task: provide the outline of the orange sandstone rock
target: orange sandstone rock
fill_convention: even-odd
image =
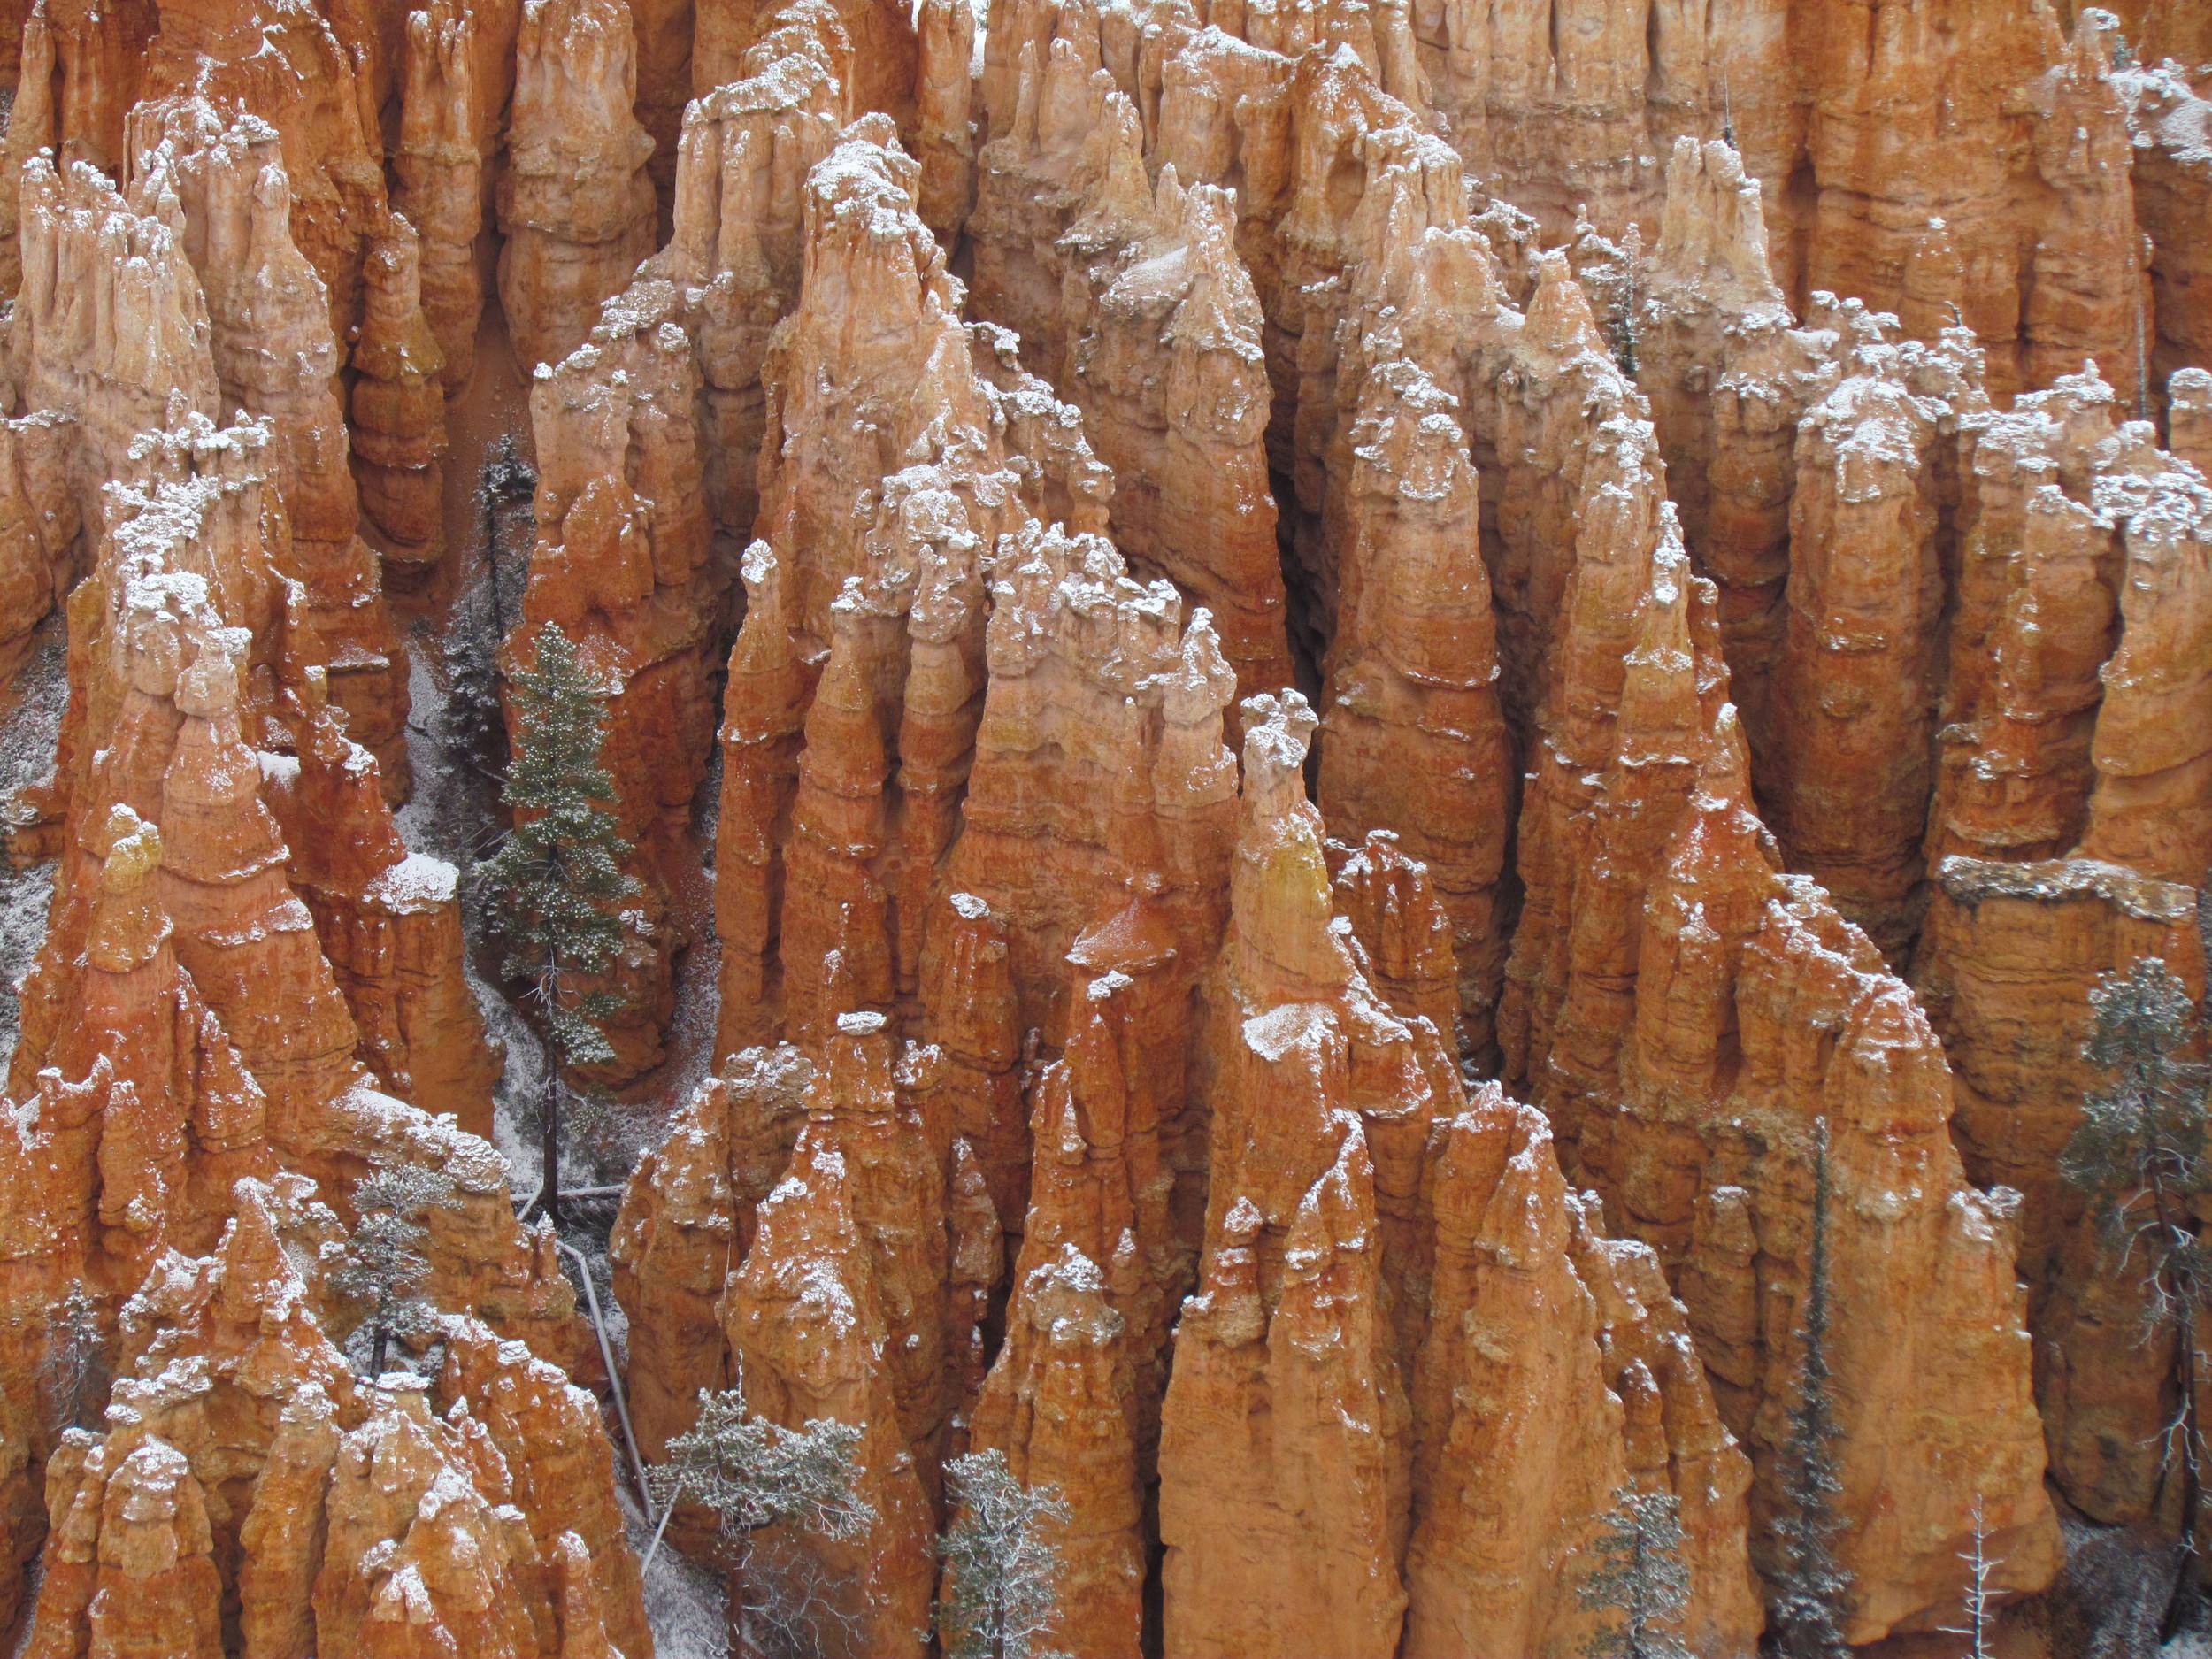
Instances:
[[[2193,987],[2204,973],[2192,890],[2086,858],[1997,864],[1956,856],[1942,861],[1913,982],[1944,1042],[1958,1085],[1954,1131],[1971,1179],[2022,1192],[2020,1262],[2036,1338],[2036,1385],[2054,1479],[2077,1509],[2108,1521],[2172,1520],[2177,1496],[2162,1479],[2154,1447],[2173,1362],[2163,1343],[2147,1350],[2131,1335],[2139,1311],[2127,1276],[2117,1274],[2079,1196],[2058,1178],[2059,1157],[2080,1120],[2084,1096],[2105,1081],[2080,1056],[2093,1018],[2087,995],[2103,973],[2125,971],[2139,956],[2159,956]]]
[[[449,396],[465,387],[474,368],[477,329],[485,294],[476,249],[478,234],[488,219],[495,157],[503,137],[501,120],[512,93],[518,7],[511,4],[460,4],[452,0],[434,0],[426,8],[407,13],[399,72],[403,88],[400,131],[391,158],[396,181],[391,205],[411,223],[420,240],[420,288],[423,313],[442,355],[440,381]]]
[[[1333,918],[1314,817],[1292,782],[1312,717],[1294,703],[1248,710],[1246,813],[1231,934],[1210,995],[1224,1015],[1212,1077],[1214,1171],[1201,1294],[1184,1307],[1160,1449],[1170,1652],[1264,1654],[1324,1631],[1331,1651],[1454,1652],[1502,1633],[1517,1652],[1563,1653],[1588,1637],[1590,1617],[1559,1573],[1622,1481],[1671,1483],[1683,1496],[1700,1639],[1721,1652],[1746,1649],[1760,1622],[1745,1552],[1747,1464],[1720,1418],[1675,1303],[1648,1252],[1599,1240],[1563,1185],[1540,1116],[1488,1090],[1470,1108],[1432,1023],[1375,1000],[1351,926]],[[1256,1395],[1270,1432],[1224,1471],[1219,1448],[1248,1439]],[[1325,1564],[1350,1538],[1371,1570],[1348,1576]],[[1314,1562],[1292,1585],[1281,1575],[1303,1552]]]
[[[1014,1477],[1033,1488],[1050,1484],[1069,1506],[1071,1519],[1045,1528],[1063,1563],[1053,1639],[1079,1659],[1127,1659],[1139,1653],[1145,1573],[1141,1500],[1124,1322],[1109,1302],[1100,1269],[1071,1243],[1032,1270],[1017,1288],[1010,1310],[1007,1343],[977,1406],[973,1444],[1005,1451]]]
[[[1535,1098],[1578,1135],[1573,1154],[1631,1233],[1651,1245],[1679,1290],[1724,1420],[1752,1452],[1755,1552],[1796,1360],[1789,1309],[1801,1297],[1810,1120],[1824,1116],[1831,1127],[1837,1396],[1882,1422],[1843,1455],[1841,1511],[1855,1518],[1842,1549],[1859,1589],[1853,1629],[1865,1636],[1931,1623],[1955,1599],[1954,1567],[1918,1540],[1970,1526],[1966,1513],[1933,1492],[1979,1491],[1991,1522],[2019,1540],[2008,1557],[2024,1589],[2055,1569],[2055,1535],[2040,1482],[2044,1452],[2025,1373],[2025,1306],[2012,1268],[2017,1199],[1968,1188],[1948,1136],[1952,1080],[1927,1020],[1870,945],[1809,880],[1777,876],[1773,849],[1749,807],[1743,747],[1719,668],[1713,589],[1681,577],[1681,559],[1663,542],[1658,555],[1602,559],[1593,544],[1578,567],[1562,658],[1571,710],[1575,680],[1611,662],[1618,602],[1593,603],[1624,581],[1636,636],[1607,745],[1615,755],[1577,818],[1524,813],[1525,856],[1571,873],[1567,891],[1523,919],[1533,987],[1527,1072]],[[1901,1329],[1893,1288],[1902,1274],[1926,1275],[1919,1317]],[[1909,1471],[1956,1467],[1970,1446],[1973,1472],[1932,1480]],[[1597,738],[1605,726],[1585,718],[1578,742]],[[1543,842],[1574,849],[1563,865]]]
[[[854,1211],[854,1173],[836,1144],[834,1119],[814,1119],[803,1130],[784,1179],[760,1208],[754,1247],[726,1293],[723,1315],[731,1348],[741,1365],[748,1404],[755,1414],[793,1429],[816,1418],[833,1418],[862,1430],[853,1486],[876,1516],[864,1540],[843,1546],[801,1536],[790,1545],[816,1555],[843,1591],[841,1610],[859,1626],[855,1651],[887,1658],[920,1654],[933,1581],[931,1505],[896,1404],[886,1290],[876,1282],[876,1263]]]
[[[404,799],[409,785],[404,726],[408,706],[405,658],[385,605],[376,559],[358,534],[359,499],[349,460],[349,440],[334,381],[341,357],[330,327],[333,303],[324,278],[295,242],[281,133],[257,116],[242,115],[226,124],[212,105],[196,96],[142,104],[134,115],[131,196],[141,211],[167,211],[181,221],[181,242],[206,296],[214,371],[225,401],[273,424],[273,478],[291,520],[292,574],[304,587],[305,621],[319,634],[335,699],[350,712],[357,739],[380,757],[389,798]]]
[[[377,546],[387,560],[405,566],[435,564],[444,554],[442,458],[446,448],[445,411],[441,380],[444,359],[422,305],[420,241],[408,221],[395,213],[385,234],[373,240],[365,266],[365,316],[350,358],[357,375],[350,404],[355,474],[365,515],[376,531]]]
[[[614,1642],[623,1655],[651,1655],[652,1640],[646,1619],[638,1561],[625,1540],[622,1513],[615,1500],[616,1458],[595,1401],[522,1342],[501,1340],[480,1320],[456,1317],[442,1326],[448,1350],[434,1394],[449,1421],[474,1421],[503,1459],[511,1482],[512,1502],[524,1516],[542,1556],[561,1559],[562,1588],[546,1592],[561,1609],[565,1659],[588,1632],[569,1630],[572,1617],[599,1628],[601,1640]]]
[[[1062,35],[1023,73],[1013,129],[982,150],[977,204],[967,226],[975,249],[976,312],[1021,334],[1026,361],[1083,411],[1093,446],[1122,481],[1110,504],[1109,530],[1139,576],[1164,575],[1214,614],[1243,695],[1280,687],[1292,679],[1263,438],[1271,399],[1263,366],[1261,310],[1234,246],[1234,204],[1211,186],[1186,191],[1166,170],[1156,188],[1144,178],[1141,120],[1099,58],[1103,38]]]
[[[2134,355],[2148,357],[2149,392],[2186,367],[2202,368],[2212,353],[2212,294],[2202,239],[2190,233],[2212,201],[2212,101],[2206,97],[2200,74],[2194,87],[2170,58],[2159,68],[2162,50],[2147,40],[2138,53],[2139,68],[2113,76],[2114,86],[2127,109],[2133,142],[2132,187],[2138,223],[2150,242],[2149,281],[2154,324]],[[2193,58],[2186,49],[2165,48],[2185,62],[2203,63],[2208,43],[2200,42]],[[2170,27],[2183,30],[2188,22],[2177,13]]]
[[[513,334],[518,361],[529,368],[565,358],[590,329],[601,301],[625,287],[638,263],[653,250],[653,188],[643,167],[654,144],[632,111],[637,91],[637,56],[629,9],[613,0],[524,0],[517,50],[509,160],[499,188],[499,220],[505,239],[499,264],[499,294]]]
[[[265,795],[284,826],[293,884],[306,901],[359,1033],[358,1056],[384,1087],[434,1114],[452,1113],[468,1133],[489,1139],[500,1060],[486,1036],[480,1010],[465,979],[457,873],[449,864],[407,852],[381,800],[374,757],[345,737],[343,721],[326,703],[316,705],[319,678],[311,670],[295,765],[265,758]]]
[[[2095,672],[2112,649],[2117,618],[2111,595],[2121,557],[2108,488],[2098,488],[2093,471],[2114,432],[2110,390],[2092,376],[2062,377],[2051,392],[2022,396],[2010,414],[1991,418],[1975,432],[1962,474],[1962,538],[1957,608],[1951,625],[1951,665],[1939,718],[1939,769],[1926,850],[1932,859],[1955,850],[2003,860],[2042,857],[2077,845],[2085,825],[2093,772],[2090,747],[2101,688]]]
[[[2150,450],[2115,510],[2124,513],[2124,560],[2119,581],[2120,643],[2100,671],[2105,687],[2091,756],[2097,772],[2081,853],[2164,879],[2200,883],[2212,863],[2212,755],[2203,744],[2204,720],[2198,713],[2212,693],[2212,660],[2205,648],[2208,618],[2212,616],[2212,494],[2195,468],[2165,462]]]
[[[1886,342],[1883,321],[1847,306],[1843,317],[1852,337],[1842,380],[1803,419],[1796,449],[1797,485],[1793,496],[1787,631],[1772,686],[1773,775],[1767,790],[1773,827],[1791,866],[1819,877],[1843,910],[1896,960],[1914,932],[1921,902],[1931,745],[1939,664],[1933,649],[1943,602],[1943,476],[1953,469],[1938,452],[1978,400],[1974,362],[1952,341],[1939,353]]]

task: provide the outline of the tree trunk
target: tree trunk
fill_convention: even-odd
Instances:
[[[385,1322],[380,1318],[374,1322],[373,1328],[373,1354],[370,1377],[373,1386],[380,1379],[384,1370],[389,1329]]]
[[[547,1057],[548,1070],[542,1112],[542,1210],[557,1229],[561,1224],[559,1187],[559,1105],[560,1102],[559,1051],[549,1041]]]
[[[2180,1332],[2180,1384],[2184,1442],[2182,1540],[2185,1551],[2195,1551],[2194,1529],[2200,1500],[2200,1480],[2197,1460],[2202,1445],[2196,1396],[2193,1283],[2182,1286]]]

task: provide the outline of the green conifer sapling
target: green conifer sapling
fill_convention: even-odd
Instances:
[[[605,1063],[615,1056],[598,1025],[618,1006],[611,993],[579,989],[580,979],[605,971],[619,948],[621,923],[615,907],[638,887],[620,866],[632,850],[603,803],[613,796],[613,781],[602,763],[606,713],[604,702],[573,644],[557,626],[547,624],[535,634],[534,660],[510,683],[517,739],[503,798],[515,813],[515,825],[498,852],[484,865],[484,878],[501,904],[501,925],[510,949],[503,968],[510,978],[526,979],[551,1044],[541,1111],[545,1213],[559,1224],[560,1072],[563,1066]]]
[[[372,1348],[370,1379],[382,1375],[388,1342],[395,1336],[405,1340],[426,1333],[435,1321],[436,1308],[420,1294],[430,1272],[423,1248],[429,1236],[420,1219],[430,1208],[454,1205],[454,1182],[446,1174],[418,1165],[400,1164],[373,1171],[356,1183],[352,1198],[360,1220],[342,1248],[329,1282],[337,1294],[366,1306]]]

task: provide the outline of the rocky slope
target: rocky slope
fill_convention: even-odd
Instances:
[[[2212,832],[2212,27],[2175,0],[1414,6],[1349,0],[823,0],[342,5],[325,0],[39,0],[1,10],[0,693],[43,639],[66,633],[68,705],[49,774],[6,803],[9,856],[53,872],[0,1110],[0,1632],[30,1655],[649,1655],[656,1642],[618,1491],[727,1386],[776,1424],[851,1423],[865,1535],[758,1540],[818,1596],[837,1652],[924,1654],[952,1456],[985,1448],[1065,1499],[1055,1644],[1086,1659],[1576,1654],[1607,1624],[1584,1590],[1624,1494],[1671,1501],[1692,1652],[1752,1654],[1782,1584],[1805,1377],[1825,1371],[1848,1640],[1898,1656],[1949,1651],[1978,1536],[2013,1653],[2070,1654],[2058,1583],[2083,1527],[2193,1528],[2160,1437],[2185,1372],[2059,1171],[2095,1073],[2079,1056],[2098,979],[2155,955],[2202,998]],[[503,825],[464,772],[502,763],[498,688],[553,624],[572,639],[606,709],[604,761],[635,891],[595,1000],[612,1056],[566,1079],[627,1127],[591,1132],[620,1207],[518,1221],[505,1156],[545,1058],[503,991],[465,871],[424,850],[483,846]],[[334,1271],[362,1177],[403,1165],[452,1183],[425,1224],[433,1324],[379,1377]],[[566,1266],[603,1259],[620,1317],[595,1340]],[[672,1545],[727,1572],[709,1515],[684,1505]]]

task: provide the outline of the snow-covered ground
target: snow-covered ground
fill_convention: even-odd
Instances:
[[[664,1544],[644,1572],[644,1601],[658,1659],[726,1659],[728,1653],[726,1596],[719,1578]],[[642,1561],[650,1548],[653,1531],[633,1494],[626,1491],[622,1496],[628,1540]]]
[[[22,788],[42,779],[52,767],[66,695],[66,641],[61,612],[56,611],[40,628],[34,652],[8,687],[0,691],[0,806]],[[0,1075],[4,1075],[18,1041],[19,1011],[16,986],[30,967],[45,935],[55,866],[47,864],[19,872],[0,861]]]

